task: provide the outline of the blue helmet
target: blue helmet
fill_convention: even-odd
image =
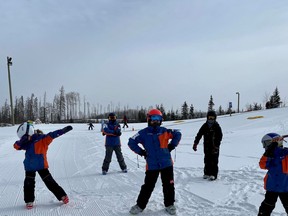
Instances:
[[[283,145],[283,137],[280,135],[276,133],[269,133],[265,135],[264,135],[261,141],[263,146],[263,148],[267,149],[271,144],[276,142],[279,147],[282,147]]]

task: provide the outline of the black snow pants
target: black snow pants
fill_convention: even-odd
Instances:
[[[141,188],[141,190],[137,200],[137,204],[141,209],[145,209],[151,195],[153,191],[158,178],[160,172],[162,183],[164,199],[164,203],[165,207],[167,207],[174,204],[175,200],[174,176],[173,170],[173,166],[171,166],[160,170],[148,170],[147,169],[145,178],[144,183]]]
[[[218,169],[219,156],[219,152],[217,153],[211,153],[211,151],[207,151],[205,152],[204,153],[204,175],[213,176],[217,179],[218,173],[219,167]]]
[[[37,171],[43,181],[48,189],[54,194],[59,201],[60,201],[62,197],[67,195],[63,189],[63,188],[59,186],[53,178],[48,169],[45,169]],[[24,189],[24,199],[25,203],[32,202],[34,202],[35,198],[35,183],[36,171],[27,171],[25,172]]]
[[[105,156],[102,167],[102,171],[108,171],[109,167],[112,157],[113,152],[114,150],[117,158],[117,160],[121,169],[122,170],[127,169],[121,149],[121,146],[119,145],[115,146],[105,146],[106,149]]]
[[[287,214],[288,212],[288,193],[281,193],[269,191],[266,191],[265,198],[263,202],[262,202],[260,207],[259,210],[258,216],[270,216],[272,212],[275,207],[278,197],[279,197],[286,212]]]

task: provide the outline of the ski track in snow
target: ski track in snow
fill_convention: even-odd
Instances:
[[[15,151],[12,146],[16,138],[14,134],[10,138],[0,141],[0,145],[3,152],[0,156],[2,160],[8,162],[0,164],[1,173],[0,180],[0,216],[16,216],[37,215],[41,216],[52,215],[77,215],[116,216],[129,215],[129,210],[135,203],[144,180],[145,170],[144,158],[138,157],[139,169],[137,164],[136,155],[126,146],[127,140],[122,140],[122,149],[128,169],[128,173],[121,173],[114,153],[108,174],[104,177],[101,173],[101,168],[105,153],[104,138],[95,126],[94,131],[85,130],[79,126],[75,126],[73,132],[56,139],[50,146],[48,153],[49,170],[59,185],[63,187],[69,196],[70,203],[65,205],[58,201],[51,192],[47,190],[40,177],[36,174],[35,207],[31,210],[26,210],[24,205],[23,194],[24,169],[22,162],[24,158],[24,151]],[[264,171],[260,170],[256,164],[245,166],[238,170],[220,170],[218,179],[212,182],[202,179],[203,167],[177,167],[177,161],[174,169],[177,216],[210,216],[214,215],[225,216],[248,216],[257,215],[259,203],[253,203],[253,197],[258,196],[264,199],[263,183]],[[159,178],[146,209],[139,215],[160,216],[169,215],[164,211],[162,186]],[[190,146],[193,140],[194,136],[184,137],[181,144],[184,148]],[[179,147],[177,158],[182,154],[192,154]],[[223,157],[239,158],[238,156],[225,154],[219,154]],[[277,216],[287,215],[275,210],[272,215]],[[212,198],[214,193],[222,194],[219,199]],[[203,188],[208,193],[198,194],[199,188]],[[128,130],[124,132],[133,135],[135,131]],[[282,122],[280,128],[287,127]],[[225,142],[230,142],[228,135]],[[17,159],[15,162],[15,154],[18,154]],[[49,126],[56,130],[55,126]],[[234,132],[228,131],[228,134]]]

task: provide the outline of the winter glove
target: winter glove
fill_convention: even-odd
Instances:
[[[20,140],[20,143],[23,144],[24,144],[29,141],[29,135],[26,134],[22,136]]]
[[[168,144],[168,148],[169,152],[170,152],[175,149],[175,145],[174,147],[172,144]]]
[[[147,152],[146,151],[142,149],[140,153],[141,158],[143,155],[145,160],[147,157]]]
[[[72,130],[73,129],[72,126],[69,125],[69,126],[64,127],[62,130],[63,134],[64,134]]]
[[[197,151],[197,145],[198,144],[194,143],[192,149],[195,151]]]
[[[273,156],[274,158],[274,151],[278,144],[277,142],[273,142],[273,143],[269,145],[264,154],[264,156],[272,158]]]

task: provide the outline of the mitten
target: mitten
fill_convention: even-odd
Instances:
[[[273,156],[274,158],[274,153],[276,146],[277,148],[278,143],[276,142],[271,143],[268,147],[267,147],[265,151],[264,156],[272,158]]]
[[[195,151],[197,151],[197,145],[198,144],[194,143],[192,149]]]
[[[175,149],[175,145],[174,147],[172,144],[168,144],[168,148],[169,152],[170,152]]]
[[[73,129],[72,126],[69,125],[69,126],[64,127],[62,130],[63,134],[64,134],[72,130]]]
[[[142,149],[140,153],[141,158],[143,155],[146,160],[147,156],[147,152],[146,151]]]
[[[20,143],[24,144],[29,141],[29,136],[26,134],[22,136],[20,140]]]

